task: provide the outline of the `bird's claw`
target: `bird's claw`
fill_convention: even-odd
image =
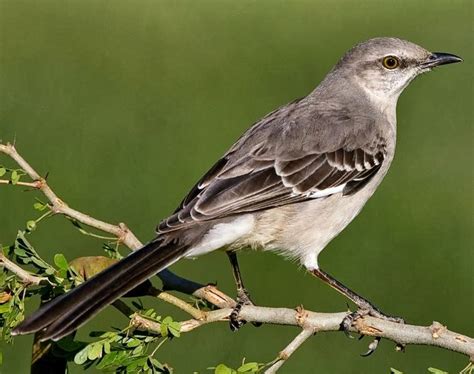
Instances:
[[[245,320],[239,318],[239,316],[241,309],[244,304],[238,301],[236,305],[233,309],[229,317],[229,323],[231,331],[236,331],[246,324]]]
[[[353,337],[350,333],[350,329],[357,320],[369,314],[369,310],[367,309],[359,309],[346,315],[341,323],[341,328],[344,333],[347,337],[352,339]]]
[[[250,298],[248,292],[244,289],[238,290],[237,303],[233,309],[229,316],[229,323],[231,331],[236,331],[248,322],[239,317],[240,311],[244,305],[255,305]],[[257,327],[261,326],[263,324],[260,322],[252,322],[253,325]]]
[[[372,306],[367,306],[369,307],[360,308],[354,312],[352,312],[346,315],[341,324],[341,328],[347,337],[354,338],[350,334],[350,329],[358,319],[362,318],[367,315],[370,316],[397,323],[404,324],[405,322],[402,318],[398,317],[389,316],[383,313],[376,308]],[[369,356],[376,350],[381,339],[380,337],[376,337],[369,345],[367,353],[361,354],[361,356],[365,357]],[[362,336],[358,339],[362,339],[363,335]]]
[[[369,350],[365,353],[361,354],[362,357],[367,357],[371,355],[376,350],[381,339],[381,337],[377,337],[369,344],[368,349]]]

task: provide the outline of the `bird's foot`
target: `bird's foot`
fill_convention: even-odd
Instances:
[[[341,324],[341,329],[348,334],[350,329],[358,319],[362,318],[365,316],[370,316],[397,323],[404,324],[404,320],[400,317],[390,316],[385,314],[372,305],[368,304],[367,306],[364,306],[353,312],[348,314],[343,320]]]
[[[229,317],[229,323],[231,331],[236,331],[248,322],[239,317],[240,311],[244,305],[249,305],[253,306],[255,305],[250,298],[248,291],[245,289],[239,289],[237,296],[237,303],[233,309]],[[252,324],[257,327],[261,326],[261,322],[256,322]]]
[[[341,328],[348,337],[351,337],[349,332],[351,328],[357,320],[366,316],[370,316],[397,323],[404,324],[405,322],[402,318],[393,316],[386,315],[370,303],[368,303],[363,305],[356,311],[348,314],[343,320],[341,324]],[[365,357],[370,355],[378,348],[378,344],[381,339],[380,337],[376,337],[369,345],[369,348],[367,352],[360,355]]]

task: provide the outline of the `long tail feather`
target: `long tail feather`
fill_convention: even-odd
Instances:
[[[128,256],[67,293],[46,304],[30,316],[12,331],[14,335],[26,334],[41,331],[41,340],[58,340],[75,330],[111,303],[156,273],[166,268],[181,258],[187,252],[188,246],[172,243],[163,244],[159,237]]]

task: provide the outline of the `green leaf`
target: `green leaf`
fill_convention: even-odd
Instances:
[[[44,204],[40,202],[37,202],[33,204],[34,209],[39,210],[37,211],[42,211],[46,209],[47,208],[47,204]]]
[[[181,327],[179,322],[172,322],[170,323],[169,324],[168,329],[171,334],[176,337],[180,337],[180,331]]]
[[[148,357],[146,356],[140,356],[136,357],[130,357],[124,365],[127,366],[127,373],[130,372],[130,373],[137,372],[137,370],[140,366],[141,367],[146,369],[148,367],[147,364]],[[139,372],[143,372],[141,369]]]
[[[259,364],[256,362],[249,362],[240,366],[237,370],[238,373],[256,373],[259,369]]]
[[[140,340],[132,338],[126,343],[127,347],[132,348],[139,346],[141,344]]]
[[[156,314],[154,310],[153,309],[149,309],[147,310],[142,314],[145,316],[152,318],[156,318]],[[139,309],[141,309],[140,307]]]
[[[144,346],[142,345],[138,345],[132,352],[132,354],[133,356],[142,354],[144,350]]]
[[[148,362],[149,360],[149,364],[150,364],[155,368],[159,370],[162,370],[163,368],[163,366],[159,361],[152,357],[149,357]]]
[[[25,250],[17,246],[14,248],[14,252],[16,256],[21,257],[26,257],[27,255]]]
[[[170,327],[169,331],[174,337],[179,338],[180,336],[180,332],[179,330],[171,329]]]
[[[2,167],[0,167],[0,177],[4,176],[5,175],[7,171],[6,168]]]
[[[0,307],[0,314],[3,314],[11,311],[12,307],[13,306],[11,302],[7,302],[9,303],[1,304]]]
[[[112,365],[117,358],[119,352],[115,351],[108,354],[106,354],[97,365],[97,369],[101,370],[106,368],[110,365]]]
[[[123,366],[128,364],[129,354],[129,352],[125,351],[112,351],[111,353],[104,356],[97,365],[97,369],[106,369],[109,371],[110,368],[114,367]]]
[[[104,351],[106,354],[110,354],[111,352],[111,346],[109,341],[105,341],[104,344]]]
[[[168,329],[166,324],[162,323],[160,326],[160,332],[163,337],[167,337],[168,335]]]
[[[234,374],[235,372],[236,371],[232,369],[223,364],[219,364],[215,369],[214,374]]]
[[[117,333],[108,331],[93,331],[88,334],[92,337],[110,338],[112,338],[116,337]]]
[[[181,329],[181,324],[179,322],[175,321],[174,321],[170,323],[169,322],[169,326],[174,329],[179,330]]]
[[[68,270],[68,263],[65,257],[62,253],[57,253],[59,254],[55,254],[54,258],[54,262],[57,267],[62,270]]]
[[[78,365],[82,365],[83,364],[87,361],[88,357],[88,351],[90,346],[86,346],[86,347],[77,353],[74,358],[74,362]]]
[[[90,361],[91,359],[91,361],[96,359],[102,357],[102,344],[99,342],[90,344],[87,356]]]
[[[396,369],[392,368],[390,368],[390,373],[393,374],[402,374],[404,373]]]
[[[42,260],[36,257],[30,257],[31,261],[37,266],[42,269],[46,269],[50,266]]]
[[[448,374],[448,372],[435,368],[431,367],[429,369],[428,367],[428,371],[431,373],[438,374]]]
[[[11,180],[13,185],[18,184],[16,183],[20,180],[20,176],[16,170],[13,170],[11,174]]]

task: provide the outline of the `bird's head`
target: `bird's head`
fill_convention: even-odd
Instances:
[[[405,87],[417,76],[439,65],[461,62],[461,58],[450,53],[431,52],[411,42],[395,38],[381,37],[368,40],[357,45],[347,52],[335,67],[334,72],[339,72],[358,85],[371,97],[381,101],[396,100]]]

